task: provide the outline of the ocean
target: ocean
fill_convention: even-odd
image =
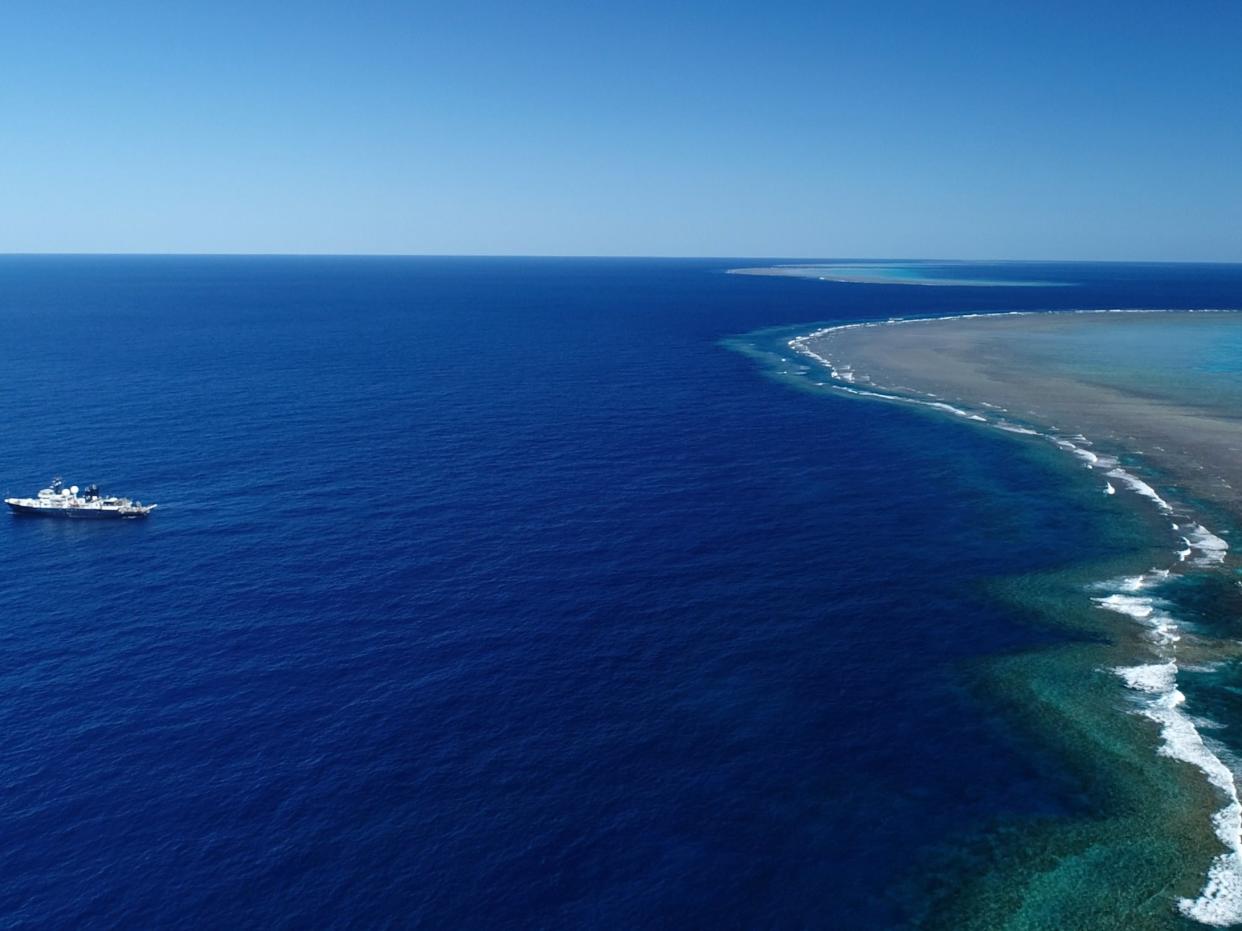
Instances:
[[[1049,619],[1103,571],[1146,562],[1154,546],[1151,516],[1107,497],[1059,450],[986,433],[937,414],[808,390],[781,372],[780,339],[825,323],[1002,310],[1237,307],[1242,267],[1026,263],[975,268],[991,287],[858,283],[724,274],[756,260],[0,256],[0,393],[7,422],[0,451],[0,491],[31,495],[53,476],[160,504],[150,520],[86,524],[6,517],[0,530],[0,785],[0,913],[8,927],[763,927],[870,928],[949,925],[982,894],[1011,927],[1056,926],[1053,912],[1021,916],[1005,890],[1030,864],[1010,865],[1015,845],[1052,851],[1100,825],[1103,798],[1173,833],[1169,804],[1134,790],[1102,758],[1097,743],[1064,740],[1027,712],[1022,689],[1057,688],[1072,657],[1108,635]],[[1100,699],[1074,718],[1085,732],[1144,727],[1140,715],[1113,714]],[[1186,600],[1209,624],[1226,593],[1199,587]],[[1130,844],[1135,864],[1168,854],[1155,830]],[[1242,722],[1242,710],[1218,698],[1213,719]],[[1165,897],[1152,905],[1152,921],[1179,921]]]

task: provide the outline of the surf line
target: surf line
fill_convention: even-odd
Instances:
[[[1193,719],[1182,709],[1186,699],[1178,687],[1176,647],[1181,637],[1180,625],[1153,592],[1171,575],[1170,567],[1097,584],[1093,589],[1105,593],[1092,598],[1099,608],[1121,614],[1143,625],[1156,661],[1111,669],[1139,699],[1137,712],[1160,726],[1159,754],[1197,767],[1221,797],[1224,804],[1211,817],[1213,832],[1226,850],[1214,858],[1198,898],[1179,898],[1175,905],[1183,915],[1204,924],[1221,927],[1242,923],[1242,802],[1234,773],[1205,742]],[[849,366],[839,366],[807,345],[812,340],[841,329],[990,316],[1028,315],[1042,312],[1020,311],[994,314],[964,314],[953,317],[907,318],[826,327],[788,341],[789,348],[828,369],[834,383],[828,387],[857,396],[924,406],[1007,432],[1041,438],[1077,458],[1088,468],[1105,474],[1104,494],[1116,494],[1114,482],[1151,502],[1170,522],[1184,547],[1176,551],[1177,562],[1206,568],[1224,563],[1228,550],[1227,542],[1168,502],[1149,483],[1120,465],[1117,459],[1092,452],[1090,440],[1080,434],[1069,438],[954,406],[931,396],[917,397],[858,387],[858,376]],[[1067,313],[1140,313],[1161,311],[1087,310]],[[984,405],[991,410],[1004,412],[994,405]],[[1237,312],[1206,309],[1198,312]]]

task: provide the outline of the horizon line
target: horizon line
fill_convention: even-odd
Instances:
[[[1200,259],[1138,259],[1060,258],[972,258],[875,256],[716,255],[501,253],[375,252],[292,252],[270,251],[243,252],[223,251],[0,251],[0,258],[39,257],[159,258],[439,258],[584,260],[715,261],[734,261],[779,262],[792,264],[857,262],[866,263],[1045,264],[1087,264],[1240,265],[1242,260]]]

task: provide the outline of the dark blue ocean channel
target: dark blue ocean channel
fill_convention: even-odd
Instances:
[[[992,580],[1094,557],[1104,542],[1056,468],[1018,444],[922,412],[796,391],[720,340],[770,326],[965,310],[1105,306],[1226,306],[1236,303],[1242,273],[1213,266],[1022,266],[986,274],[1080,282],[1067,288],[932,288],[722,275],[735,261],[339,258],[0,257],[0,388],[4,415],[0,491],[31,495],[53,475],[160,504],[148,522],[86,524],[0,517],[0,914],[5,927],[874,928],[899,924],[911,913],[900,892],[926,852],[998,819],[1074,811],[1076,785],[973,681],[979,661],[1057,638],[988,594]]]

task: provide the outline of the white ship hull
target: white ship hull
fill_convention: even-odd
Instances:
[[[31,500],[6,499],[5,502],[15,514],[25,516],[59,517],[71,519],[117,519],[146,517],[155,506],[130,507],[104,506],[94,506],[90,504],[63,506],[47,506]]]

